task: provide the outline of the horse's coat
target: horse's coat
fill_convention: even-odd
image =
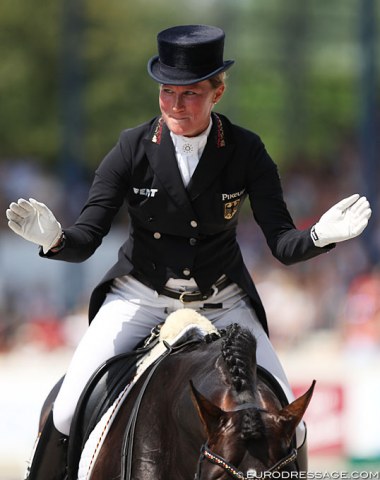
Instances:
[[[139,372],[139,377],[127,396],[114,410],[107,434],[100,443],[97,457],[91,454],[92,471],[86,465],[81,480],[119,479],[124,480],[169,480],[219,480],[252,478],[252,473],[300,471],[293,440],[296,427],[303,417],[312,395],[315,381],[305,394],[288,405],[285,396],[272,376],[256,364],[256,340],[250,332],[234,324],[219,333],[197,314],[191,319],[193,311],[180,311],[186,319],[186,342],[177,344],[179,337],[174,313],[168,335],[160,337],[166,354],[156,359],[156,355],[148,359],[148,369]],[[130,372],[136,372],[136,366],[128,362],[129,355],[116,357],[109,362],[116,374],[108,383],[95,383],[105,406],[111,405],[111,397],[105,391],[119,394],[127,382],[118,383],[127,375],[130,380]],[[82,449],[80,428],[90,431],[89,424],[74,423],[79,429],[71,429],[69,450],[69,480],[77,480],[77,459]],[[40,432],[51,409],[60,383],[58,383],[46,400],[41,417]],[[195,326],[196,338],[188,336],[199,319],[203,327]],[[101,369],[93,375],[96,380],[105,377]],[[138,351],[137,359],[147,352],[144,348]],[[301,463],[302,471],[307,471],[306,463]],[[81,410],[79,403],[77,411],[79,419]],[[101,408],[95,409],[100,412],[107,411]]]
[[[256,362],[256,341],[250,333],[235,325],[229,328],[223,337],[210,343],[204,341],[189,345],[183,350],[175,351],[160,364],[151,379],[142,398],[134,432],[130,476],[126,477],[122,469],[124,452],[123,443],[126,427],[141,386],[149,372],[144,373],[119,411],[95,464],[91,479],[120,478],[127,480],[165,480],[173,478],[177,480],[193,480],[198,467],[201,446],[207,442],[208,448],[246,476],[248,471],[265,472],[290,454],[296,425],[300,422],[312,395],[312,388],[304,395],[288,406],[282,405],[267,382],[263,381],[257,373]],[[199,480],[228,479],[227,473],[219,465],[203,460]],[[285,464],[282,471],[298,471],[294,458],[292,464]],[[250,404],[248,409],[238,410],[242,404]]]

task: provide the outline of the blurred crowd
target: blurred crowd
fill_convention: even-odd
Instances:
[[[373,215],[367,232],[358,238],[339,245],[330,253],[304,263],[289,267],[283,266],[272,257],[264,238],[254,222],[248,204],[242,213],[238,234],[244,257],[257,285],[267,312],[273,344],[282,348],[292,348],[314,331],[323,330],[335,332],[346,346],[354,348],[380,348],[380,274],[375,253],[379,251],[380,229],[377,218]],[[74,305],[67,306],[59,298],[63,280],[50,281],[37,269],[33,274],[34,280],[21,288],[14,282],[9,282],[0,241],[0,353],[27,346],[49,350],[75,347],[87,324],[87,305],[90,293],[87,285],[77,294]],[[348,148],[332,166],[327,162],[305,164],[301,159],[281,174],[287,203],[297,226],[302,229],[310,226],[331,206],[346,196],[356,193],[367,194],[360,168],[360,162],[354,150]],[[4,212],[10,202],[19,198],[35,197],[49,206],[64,226],[71,223],[83,204],[88,187],[88,180],[83,180],[68,192],[59,176],[46,171],[33,159],[23,159],[15,161],[1,161],[0,169],[0,238],[9,233]],[[127,228],[128,220],[124,214],[117,218],[121,233]],[[13,266],[20,262],[16,248],[11,254]],[[380,197],[370,200],[375,211]],[[18,271],[29,268],[25,261]]]

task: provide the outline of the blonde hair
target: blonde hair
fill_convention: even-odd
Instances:
[[[226,72],[222,72],[208,79],[211,84],[211,86],[215,89],[222,85],[225,85],[227,76]]]

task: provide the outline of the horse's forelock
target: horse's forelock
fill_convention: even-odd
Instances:
[[[238,393],[246,391],[253,392],[256,381],[256,340],[250,331],[242,328],[237,324],[232,324],[227,329],[224,337],[222,343],[221,353],[230,376],[232,385]]]
[[[266,432],[265,424],[262,418],[260,410],[252,409],[254,410],[247,411],[244,415],[242,421],[241,433],[241,437],[246,440],[251,439],[260,439],[264,437]]]

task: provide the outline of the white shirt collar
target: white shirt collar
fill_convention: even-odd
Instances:
[[[212,120],[210,116],[210,121],[207,129],[197,136],[195,137],[188,137],[180,135],[177,135],[172,132],[170,132],[171,137],[173,141],[177,155],[183,155],[187,156],[192,155],[196,155],[199,159],[202,154],[204,149],[207,142],[207,138],[210,132],[212,125]]]

